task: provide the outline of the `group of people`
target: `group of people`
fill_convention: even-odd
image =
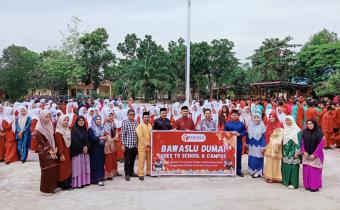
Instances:
[[[300,165],[303,165],[303,183],[306,190],[317,191],[322,187],[323,149],[331,149],[340,146],[339,132],[340,124],[340,111],[338,99],[323,101],[301,98],[292,98],[288,101],[276,98],[265,100],[256,99],[232,101],[228,100],[220,101],[213,100],[201,102],[193,101],[191,105],[177,102],[173,104],[159,104],[155,105],[136,103],[131,99],[125,102],[121,100],[73,100],[56,102],[43,100],[35,100],[11,105],[7,102],[0,106],[0,160],[7,164],[19,160],[25,163],[27,159],[29,149],[38,153],[41,170],[41,181],[40,190],[45,195],[50,195],[60,188],[64,189],[81,188],[90,184],[104,185],[104,180],[111,180],[116,176],[122,176],[118,172],[117,161],[124,160],[124,172],[126,181],[130,181],[131,177],[138,177],[142,182],[145,175],[150,177],[151,161],[151,154],[150,147],[152,130],[223,131],[233,132],[237,137],[236,167],[238,176],[243,177],[242,168],[242,154],[248,154],[248,173],[254,178],[264,177],[269,183],[280,182],[292,189],[299,187],[299,177]],[[135,160],[138,155],[137,174],[134,170]]]

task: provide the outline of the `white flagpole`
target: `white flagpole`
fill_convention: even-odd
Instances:
[[[187,19],[187,41],[186,58],[186,101],[189,106],[190,102],[190,31],[191,7],[191,0],[188,0],[188,4]]]

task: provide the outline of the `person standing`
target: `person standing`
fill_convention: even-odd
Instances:
[[[80,188],[90,184],[90,159],[88,154],[90,143],[88,139],[88,136],[86,128],[86,121],[83,116],[79,116],[76,120],[75,126],[71,129],[71,144],[70,148],[72,160],[71,164],[72,168],[72,188]]]
[[[299,170],[301,161],[299,155],[300,155],[301,135],[301,130],[295,122],[293,117],[290,115],[288,115],[284,123],[283,149],[283,155],[281,168],[283,184],[287,186],[290,189],[297,189],[299,186]]]
[[[331,138],[333,134],[334,130],[334,123],[333,114],[333,110],[332,106],[328,106],[327,108],[327,112],[324,114],[323,119],[322,129],[324,134],[325,140],[325,149],[333,149],[335,145],[334,144],[333,139]]]
[[[66,115],[62,115],[62,116],[58,118],[57,122],[56,129],[54,136],[57,148],[58,148],[58,154],[60,158],[58,178],[59,186],[60,187],[65,190],[69,189],[71,186],[72,177],[71,170],[70,145],[71,147],[71,132],[68,126],[69,120],[68,116]]]
[[[41,175],[40,190],[43,195],[52,195],[58,187],[58,175],[57,148],[55,143],[54,134],[54,130],[53,125],[51,119],[51,115],[49,111],[43,110],[45,111],[40,112],[39,119],[36,126],[34,134],[38,143],[38,152],[41,171]]]
[[[2,125],[4,114],[3,115],[4,110],[2,105],[0,103],[0,162],[5,161],[5,133],[3,128]]]
[[[263,155],[265,150],[266,145],[265,134],[265,126],[261,120],[261,116],[257,113],[256,112],[248,128],[248,134],[246,143],[248,150],[249,157],[248,162],[248,169],[249,173],[253,178],[257,178],[262,176],[263,174],[263,169],[264,159]]]
[[[105,160],[105,179],[112,180],[114,176],[116,176],[121,175],[118,173],[117,156],[117,146],[118,134],[114,120],[114,112],[112,111],[111,110],[105,120],[104,125],[105,134],[109,136],[108,140],[106,141],[104,146]]]
[[[27,110],[25,106],[23,106],[19,108],[20,112],[19,115],[15,122],[15,129],[17,145],[18,149],[18,153],[23,164],[24,163],[25,163],[27,159],[28,154],[28,150],[30,146],[31,138],[31,132],[30,128],[31,124],[31,118],[32,117],[28,116]]]
[[[122,126],[122,144],[123,142],[122,150],[125,151],[124,155],[125,159],[124,166],[125,177],[126,181],[130,181],[130,177],[137,177],[138,175],[134,173],[134,165],[137,154],[137,141],[138,137],[137,136],[136,129],[138,125],[136,121],[134,120],[135,114],[134,110],[133,109],[129,109],[127,113],[128,117],[128,119],[123,121]]]
[[[215,131],[217,130],[217,126],[216,122],[212,119],[212,114],[210,109],[204,109],[204,111],[205,119],[202,120],[198,125],[198,126],[197,130],[202,131]]]
[[[143,112],[143,123],[139,124],[136,130],[136,131],[138,138],[138,172],[139,180],[144,181],[144,167],[145,161],[147,166],[146,171],[146,176],[150,176],[151,172],[151,150],[150,152],[151,135],[152,127],[150,123],[150,116],[149,112]]]
[[[283,130],[284,129],[279,127],[274,130],[273,131],[270,136],[270,140],[268,146],[267,144],[264,156],[265,163],[264,172],[264,178],[265,176],[267,182],[270,183],[281,182],[282,180],[281,166],[282,152]]]
[[[161,108],[160,111],[160,118],[157,118],[154,122],[153,129],[156,130],[171,130],[172,128],[171,122],[170,121],[167,117],[167,112],[166,108]]]
[[[234,133],[237,137],[237,175],[241,177],[244,177],[244,174],[242,172],[242,139],[246,134],[246,132],[245,125],[241,122],[239,120],[238,110],[232,110],[231,113],[231,120],[225,124],[225,128],[224,131],[230,131]]]
[[[91,178],[91,182],[92,184],[96,184],[100,186],[104,186],[104,176],[105,178],[104,170],[105,158],[104,147],[107,136],[105,133],[104,127],[102,124],[102,119],[100,115],[96,115],[92,120],[91,126],[89,130],[88,129],[88,133],[90,144],[90,158]]]
[[[178,119],[175,123],[175,128],[178,130],[195,130],[195,128],[193,120],[190,118],[189,117],[189,111],[187,106],[183,106],[181,109],[181,111],[182,117]]]
[[[324,141],[323,134],[316,121],[317,120],[307,120],[306,129],[303,131],[302,138],[303,168],[303,181],[305,189],[310,191],[315,192],[322,188],[322,171],[324,159],[323,148]]]
[[[17,144],[15,138],[15,134],[13,131],[13,126],[14,119],[13,112],[13,108],[9,107],[5,107],[4,112],[4,117],[2,122],[2,126],[5,136],[5,149],[6,147],[5,154],[5,163],[8,164],[9,164],[18,160],[17,149]]]

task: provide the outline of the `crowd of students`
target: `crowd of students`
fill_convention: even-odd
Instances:
[[[53,102],[42,99],[21,103],[17,102],[11,105],[7,102],[0,106],[0,160],[8,164],[18,160],[26,163],[29,149],[38,153],[41,170],[41,181],[40,190],[45,195],[51,195],[58,188],[66,189],[79,188],[92,184],[104,186],[104,180],[111,180],[116,176],[122,176],[118,171],[117,161],[124,160],[124,173],[126,182],[132,177],[138,177],[142,182],[145,175],[150,176],[151,163],[150,144],[152,130],[172,130],[225,131],[234,132],[237,137],[237,175],[243,177],[241,160],[243,154],[248,154],[248,174],[254,178],[264,177],[269,183],[280,182],[292,189],[299,187],[299,177],[300,165],[303,164],[303,177],[305,190],[316,191],[322,187],[323,149],[332,149],[340,146],[340,111],[338,97],[328,100],[319,101],[300,97],[291,99],[287,101],[281,98],[274,98],[267,100],[254,99],[232,101],[228,100],[220,101],[213,100],[201,102],[193,101],[191,105],[177,102],[173,104],[159,104],[155,105],[136,103],[131,99],[125,102],[121,100],[74,100]],[[138,154],[137,174],[134,170],[135,161]]]

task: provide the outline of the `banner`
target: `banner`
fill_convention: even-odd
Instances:
[[[219,132],[179,131],[152,131],[151,149],[152,153],[151,162],[151,176],[168,175],[204,175],[225,176],[236,175],[236,137],[233,133],[220,131]]]

